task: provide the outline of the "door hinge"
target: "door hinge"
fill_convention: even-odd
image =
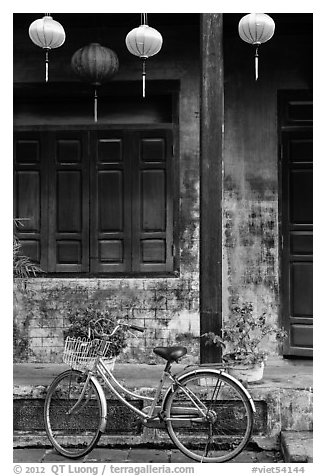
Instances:
[[[171,148],[172,150],[172,156],[174,157],[175,152],[175,148],[174,143]]]
[[[171,246],[171,251],[172,257],[175,257],[175,246],[173,243]]]

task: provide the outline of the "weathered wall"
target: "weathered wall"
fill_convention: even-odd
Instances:
[[[268,312],[273,322],[280,324],[279,307],[280,302],[279,281],[279,220],[278,145],[277,112],[277,91],[281,89],[306,89],[311,87],[311,40],[304,37],[279,36],[276,31],[274,38],[260,47],[260,67],[258,82],[254,81],[254,48],[238,39],[226,38],[224,46],[225,60],[225,136],[223,222],[224,233],[223,242],[223,314],[227,316],[230,305],[247,301],[252,302],[257,313]],[[278,351],[274,344],[271,350]]]
[[[157,359],[151,350],[155,345],[171,345],[176,342],[182,342],[188,345],[190,356],[188,360],[193,362],[198,354],[194,349],[197,341],[187,339],[188,335],[198,335],[199,330],[198,307],[198,292],[196,283],[192,277],[177,279],[125,279],[121,280],[93,279],[31,279],[24,291],[17,290],[15,300],[15,335],[16,353],[15,357],[17,361],[45,362],[60,362],[63,346],[63,333],[69,324],[67,313],[86,307],[108,310],[113,317],[123,317],[130,323],[146,327],[147,331],[144,335],[134,332],[137,337],[129,336],[129,346],[119,360],[125,361],[156,362]]]
[[[163,279],[45,279],[30,280],[25,293],[17,292],[16,309],[17,334],[21,341],[17,359],[40,361],[60,361],[63,329],[66,325],[65,309],[93,300],[94,305],[105,306],[113,312],[128,316],[135,323],[148,325],[149,329],[144,338],[132,339],[124,360],[149,361],[153,358],[149,349],[155,344],[167,344],[179,340],[191,347],[189,361],[198,361],[198,340],[192,339],[199,334],[198,244],[199,225],[199,30],[179,24],[177,28],[162,27],[161,31],[165,40],[162,51],[148,62],[148,79],[180,80],[179,109],[179,181],[176,192],[179,196],[180,275],[176,278]],[[274,323],[279,321],[279,263],[278,192],[277,91],[281,89],[303,89],[311,87],[311,43],[304,37],[278,36],[276,31],[275,37],[260,49],[260,79],[254,83],[254,50],[235,36],[225,38],[225,134],[223,212],[223,315],[226,320],[232,303],[253,302],[256,312],[268,311]],[[43,53],[26,40],[26,30],[18,32],[14,55],[14,77],[16,82],[33,82],[43,80]],[[140,63],[125,50],[124,37],[128,30],[127,25],[124,30],[109,29],[102,33],[101,43],[117,51],[120,61],[120,70],[114,81],[131,80],[140,75]],[[51,77],[53,81],[73,81],[69,65],[71,54],[78,48],[92,40],[92,34],[83,30],[70,35],[65,45],[54,52],[51,64]]]
[[[147,62],[147,80],[176,80],[180,81],[179,108],[179,165],[179,179],[175,192],[179,198],[178,237],[180,248],[179,276],[174,278],[144,279],[81,279],[41,278],[28,280],[26,291],[16,290],[15,305],[15,329],[16,359],[21,361],[60,362],[63,343],[63,332],[68,324],[66,315],[68,310],[91,304],[95,307],[108,309],[113,315],[126,316],[129,321],[147,327],[146,333],[138,338],[130,338],[129,347],[121,358],[125,361],[151,362],[156,359],[151,350],[155,345],[167,345],[177,342],[186,344],[189,349],[188,361],[195,362],[199,359],[198,342],[194,337],[199,335],[199,279],[198,275],[199,263],[199,212],[199,66],[197,36],[192,28],[182,27],[177,31],[168,29],[163,25],[160,29],[165,40],[161,53]],[[16,83],[43,81],[43,52],[25,39],[27,30],[19,30],[16,35],[14,61],[14,77]],[[65,45],[51,54],[50,81],[76,81],[70,69],[70,58],[74,51],[92,40],[90,31],[67,31],[67,41]],[[107,29],[102,35],[101,43],[110,47],[117,52],[120,62],[120,69],[114,80],[119,81],[138,79],[141,86],[141,62],[126,51],[124,39],[128,29],[126,25],[125,30]],[[185,37],[190,38],[190,46],[181,40]]]

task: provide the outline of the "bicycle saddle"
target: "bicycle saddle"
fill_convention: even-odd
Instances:
[[[182,346],[175,346],[173,347],[157,347],[153,349],[153,352],[157,355],[161,357],[169,362],[174,361],[176,361],[187,353],[187,348],[186,348]]]

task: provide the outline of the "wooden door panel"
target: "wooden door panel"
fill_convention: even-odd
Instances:
[[[124,202],[124,170],[102,170],[98,172],[98,183],[99,227],[99,233],[112,232],[123,232],[124,216],[124,212],[123,208]]]
[[[297,262],[291,264],[290,286],[291,294],[291,318],[304,317],[308,317],[312,319],[313,315],[313,266],[311,262]]]
[[[40,240],[38,239],[33,240],[29,239],[23,239],[25,240],[21,240],[22,244],[22,250],[24,255],[29,257],[30,259],[36,263],[40,264],[41,260],[41,247]]]
[[[312,162],[313,152],[313,144],[311,136],[310,137],[309,133],[307,137],[297,138],[292,138],[289,143],[289,156],[292,163],[308,163]],[[303,134],[304,136],[307,134]]]
[[[57,198],[57,228],[57,233],[82,233],[82,207],[83,179],[81,170],[59,170],[56,176]]]
[[[46,223],[47,184],[44,164],[47,158],[46,139],[39,132],[32,132],[23,131],[14,133],[14,162],[15,166],[14,179],[14,218],[20,218],[22,223],[17,225],[16,232],[21,242],[24,254],[28,256],[45,270],[47,266],[47,246],[46,239],[47,221]]]
[[[166,260],[166,239],[145,239],[141,241],[140,245],[141,247],[141,262],[149,264],[150,263],[155,264],[153,263],[160,264],[158,263],[164,264]]]
[[[131,238],[130,195],[131,191],[130,182],[130,174],[128,160],[129,155],[128,151],[129,143],[128,134],[122,130],[91,131],[91,155],[90,159],[91,173],[91,200],[92,204],[91,223],[92,232],[91,237],[91,271],[107,273],[126,273],[131,271]]]
[[[173,270],[173,201],[172,178],[172,159],[173,155],[172,146],[172,132],[168,130],[158,130],[156,131],[140,131],[134,135],[134,144],[132,157],[133,171],[133,192],[134,196],[132,218],[133,241],[132,264],[134,272],[169,272]]]
[[[287,99],[285,95],[281,109],[285,113],[281,124],[282,176],[282,282],[281,290],[282,296],[283,324],[288,331],[289,337],[284,349],[285,355],[312,356],[313,338],[313,143],[312,120],[312,100],[308,93],[292,92]]]
[[[125,255],[124,248],[124,242],[121,238],[120,240],[116,239],[110,239],[105,240],[99,240],[99,262],[103,263],[114,264],[119,264],[123,265],[124,255]]]
[[[97,143],[97,157],[99,162],[103,164],[108,163],[118,163],[122,162],[123,158],[123,141],[122,137],[116,137],[102,137],[98,138]],[[118,135],[122,134],[119,131]]]
[[[15,160],[16,164],[35,164],[40,163],[41,146],[40,141],[40,137],[36,138],[30,138],[26,137],[26,132],[25,137],[21,138],[18,136],[16,140],[15,147]]]
[[[140,190],[141,197],[141,202],[142,206],[141,213],[141,232],[159,231],[164,232],[166,231],[166,175],[165,170],[153,170],[148,169],[140,171],[141,191]]]
[[[81,240],[75,240],[69,239],[71,240],[57,240],[56,244],[56,248],[57,264],[60,265],[82,265],[82,245]]]
[[[297,324],[292,324],[290,332],[290,339],[293,346],[302,349],[300,355],[304,355],[308,356],[312,352],[313,342],[313,330],[311,325]]]
[[[81,273],[89,271],[89,193],[88,148],[88,133],[80,131],[55,131],[49,133],[49,147],[51,154],[49,165],[50,194],[51,198],[49,206],[49,272]]]
[[[299,169],[290,170],[290,198],[290,222],[297,225],[302,224],[312,224],[313,218],[313,174],[312,170],[303,169]]]
[[[40,170],[21,170],[16,172],[16,192],[17,196],[15,217],[23,219],[23,229],[24,233],[32,233],[30,232],[39,233],[40,231],[40,210],[41,212],[40,203]]]
[[[313,252],[313,237],[312,232],[306,231],[291,231],[290,234],[290,254],[300,256],[302,257],[307,255],[311,256]]]

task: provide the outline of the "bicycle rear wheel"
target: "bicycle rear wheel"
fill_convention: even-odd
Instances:
[[[45,428],[48,436],[53,446],[61,455],[74,459],[80,458],[84,456],[92,450],[98,441],[101,435],[102,411],[102,406],[99,394],[93,382],[90,379],[85,387],[87,375],[79,371],[70,369],[57,376],[49,387],[45,401],[44,414]]]
[[[190,458],[200,462],[215,463],[228,461],[240,453],[249,441],[253,425],[253,411],[249,400],[246,394],[239,386],[226,376],[210,370],[200,370],[179,378],[180,386],[173,385],[173,389],[167,395],[165,402],[164,409],[168,434],[178,449]]]

